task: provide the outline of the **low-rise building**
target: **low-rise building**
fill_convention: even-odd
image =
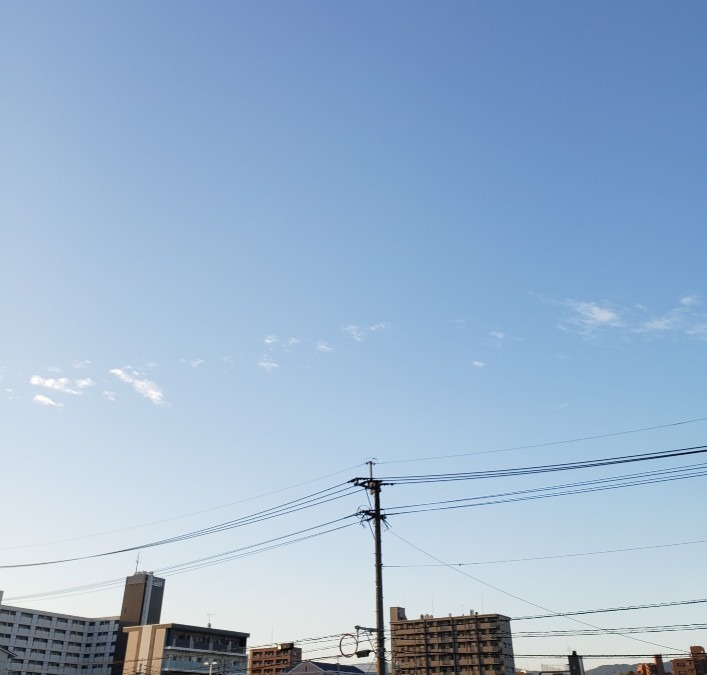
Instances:
[[[127,636],[127,647],[122,671],[123,675],[166,675],[174,673],[203,675],[207,673],[211,675],[245,675],[247,662],[246,648],[248,633],[173,623],[158,624],[127,627],[123,629]]]
[[[303,661],[288,668],[284,671],[285,675],[364,675],[364,671],[355,666],[332,663],[313,661]]]

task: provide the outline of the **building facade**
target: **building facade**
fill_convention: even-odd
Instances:
[[[671,660],[672,671],[672,675],[707,675],[707,655],[703,646],[690,646],[690,658],[678,659]]]
[[[293,642],[288,643],[281,643],[275,646],[258,648],[254,648],[249,651],[248,666],[248,675],[281,675],[288,668],[302,661],[302,649],[295,646]]]
[[[404,608],[394,607],[390,609],[391,657],[393,675],[514,675],[515,668],[509,617],[496,614],[484,614],[472,613],[468,615],[440,617],[422,615],[419,619],[407,620]]]
[[[123,629],[127,636],[127,645],[122,675],[166,675],[173,673],[205,675],[245,675],[247,662],[246,648],[248,633],[171,623],[127,627]]]
[[[0,604],[0,642],[15,655],[7,665],[8,675],[109,675],[113,660],[119,625],[117,618],[89,618],[24,608]]]
[[[140,621],[143,615],[156,616],[159,622],[164,581],[147,572],[141,572],[126,579],[122,616],[92,618],[25,608],[2,604],[2,591],[0,591],[0,644],[14,655],[7,664],[8,675],[108,675],[115,674],[115,663],[120,662],[121,673],[125,643],[122,639],[122,627]],[[154,592],[153,587],[159,588],[159,592]]]
[[[124,632],[124,628],[137,625],[156,624],[160,623],[162,603],[164,594],[165,580],[156,576],[151,572],[139,572],[127,578],[125,586],[119,621],[118,633],[114,651],[114,664],[112,668],[112,675],[120,675],[123,671],[128,635]]]

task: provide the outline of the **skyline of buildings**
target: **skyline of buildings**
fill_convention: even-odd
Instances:
[[[115,616],[85,617],[3,604],[0,590],[0,675],[165,675],[171,673],[225,675],[300,675],[309,672],[310,664],[325,662],[303,659],[303,649],[294,641],[247,648],[248,632],[170,622],[160,623],[165,581],[150,572],[137,572],[126,578],[120,615]],[[408,619],[403,607],[390,607],[390,675],[512,675],[529,670],[515,668],[510,617],[498,614],[467,614],[438,617],[423,613],[418,619]],[[692,645],[688,656],[670,660],[672,675],[707,675],[707,655],[703,647]],[[657,654],[652,662],[635,665],[636,675],[667,675],[662,655]],[[568,657],[570,675],[584,675],[583,658],[574,651]],[[336,659],[340,672],[367,672],[356,667],[340,664],[340,656],[328,656]]]

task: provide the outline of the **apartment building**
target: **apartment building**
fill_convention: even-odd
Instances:
[[[0,604],[0,641],[14,656],[7,664],[8,675],[88,675],[109,675],[112,663],[119,626],[118,618],[89,618],[44,611],[40,611]]]
[[[302,661],[302,649],[296,646],[291,642],[286,643],[281,643],[275,646],[254,648],[249,651],[248,668],[248,675],[281,675],[289,667]]]
[[[135,626],[123,628],[127,636],[127,647],[122,671],[123,675],[168,675],[172,673],[203,675],[245,675],[247,662],[246,645],[249,634],[247,633],[173,623]]]
[[[156,617],[159,622],[164,582],[149,572],[140,572],[126,579],[121,616],[92,618],[2,604],[3,591],[0,591],[0,645],[13,654],[7,664],[7,675],[110,675],[117,660],[122,666],[124,644],[121,640],[121,633],[124,626],[140,622],[143,617]]]
[[[672,675],[707,675],[707,655],[703,646],[690,646],[690,658],[684,658],[671,660],[672,671]]]
[[[390,609],[391,661],[394,675],[515,675],[515,668],[509,617],[497,614],[484,614],[472,613],[459,616],[435,617],[429,614],[421,615],[419,619],[408,620],[404,608],[394,607]]]

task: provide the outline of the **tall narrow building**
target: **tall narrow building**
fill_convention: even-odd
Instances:
[[[112,671],[113,675],[119,675],[123,672],[123,668],[128,640],[128,635],[122,630],[127,627],[160,623],[161,612],[165,583],[163,578],[155,577],[153,573],[143,571],[126,578],[123,600],[118,625]]]
[[[440,617],[421,615],[419,619],[407,620],[404,608],[394,607],[390,609],[391,657],[393,675],[515,675],[515,668],[509,617],[497,614],[480,614],[472,612],[468,615]]]

